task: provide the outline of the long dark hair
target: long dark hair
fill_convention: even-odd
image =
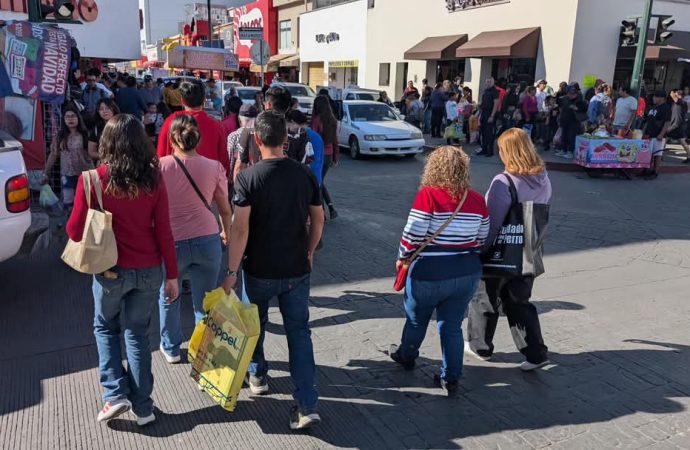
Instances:
[[[334,142],[337,134],[337,121],[331,107],[330,100],[326,95],[320,95],[316,97],[313,106],[313,119],[319,118],[323,127],[322,135],[324,142]]]
[[[140,121],[128,114],[119,114],[106,123],[100,143],[99,152],[102,162],[108,166],[109,180],[105,192],[116,197],[136,198],[142,190],[147,193],[152,193],[156,188],[160,179],[159,164],[152,143]]]
[[[95,120],[95,124],[100,130],[105,124],[105,122],[102,118],[99,113],[100,107],[105,104],[113,113],[113,116],[120,114],[120,110],[116,102],[111,98],[102,98],[97,101],[96,105]]]
[[[195,150],[197,147],[201,138],[197,122],[195,118],[190,115],[185,114],[176,117],[171,124],[170,129],[170,140],[174,147],[186,153]]]
[[[85,150],[88,146],[88,134],[81,114],[73,106],[68,106],[63,111],[63,115],[60,128],[56,137],[58,144],[58,148],[61,150],[67,150],[67,141],[70,134],[70,130],[65,123],[65,115],[69,112],[74,113],[77,117],[78,123],[77,130],[82,136],[83,147]]]
[[[235,114],[235,118],[238,129],[240,125],[239,120],[239,111],[243,104],[242,100],[236,96],[228,97],[223,109],[224,114],[226,117],[233,113]]]

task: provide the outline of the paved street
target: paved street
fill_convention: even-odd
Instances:
[[[401,296],[391,290],[397,243],[421,173],[423,158],[352,161],[344,154],[342,166],[330,173],[328,182],[341,217],[326,226],[325,248],[318,254],[313,278],[312,323],[323,424],[309,433],[291,433],[286,425],[292,390],[287,364],[287,347],[278,311],[272,308],[266,353],[272,364],[270,396],[255,399],[243,392],[235,413],[227,413],[194,387],[188,363],[169,367],[156,349],[153,354],[158,423],[139,430],[129,414],[107,424],[97,424],[94,418],[101,405],[92,322],[90,279],[70,271],[60,260],[57,245],[39,257],[16,259],[0,264],[0,449],[164,448],[168,449],[257,448],[426,448],[515,449],[690,448],[690,344],[688,287],[690,283],[690,179],[687,174],[663,175],[656,181],[626,181],[613,178],[589,179],[581,172],[551,172],[554,194],[550,236],[546,248],[547,273],[536,282],[535,298],[553,365],[540,372],[525,374],[516,368],[521,356],[514,347],[504,318],[499,325],[495,363],[485,363],[467,357],[460,398],[451,401],[432,385],[441,358],[435,323],[430,326],[417,370],[407,373],[389,360],[384,350],[399,339],[403,321]],[[497,159],[473,158],[472,176],[475,188],[484,192],[494,174],[501,170]],[[157,319],[152,324],[152,349],[158,348]],[[192,315],[185,297],[187,333],[191,333]]]

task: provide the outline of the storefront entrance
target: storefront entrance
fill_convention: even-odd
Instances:
[[[342,61],[333,61],[329,62],[329,86],[345,89],[350,86],[356,86],[358,83],[358,73],[359,69],[357,60],[346,60]]]
[[[458,76],[464,79],[465,71],[465,58],[461,59],[457,59],[444,61],[438,61],[436,67],[436,82],[442,82],[446,80],[453,81]]]
[[[505,58],[501,59],[492,59],[492,76],[497,80],[504,79],[511,84],[519,84],[523,83],[527,85],[532,85],[535,83],[536,59],[526,58],[522,58],[510,59]]]
[[[316,90],[318,86],[322,86],[326,84],[325,81],[324,62],[320,62],[316,63],[308,63],[308,84],[312,89]]]

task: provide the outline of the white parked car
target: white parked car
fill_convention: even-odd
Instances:
[[[339,145],[347,147],[352,158],[356,159],[363,155],[402,155],[413,156],[424,151],[425,142],[421,130],[405,121],[391,108],[383,103],[357,100],[351,101],[345,100],[343,104],[343,116],[339,128]]]
[[[22,244],[25,234],[31,223],[29,182],[22,154],[22,145],[6,133],[0,131],[0,236],[0,261],[4,261],[16,255]]]
[[[256,94],[261,92],[261,88],[257,87],[238,87],[236,90],[237,94],[244,104],[248,104],[253,105],[255,104],[255,100]]]
[[[381,92],[377,91],[364,89],[345,89],[342,93],[342,100],[357,100],[378,101]]]
[[[310,86],[298,83],[282,82],[274,82],[271,86],[279,86],[289,91],[293,98],[297,98],[299,102],[299,110],[308,115],[312,115],[313,104],[316,97],[316,94]]]

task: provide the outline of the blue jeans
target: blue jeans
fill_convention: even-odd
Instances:
[[[430,107],[425,110],[424,117],[423,132],[427,134],[431,133],[431,122],[432,112]]]
[[[296,388],[293,396],[300,409],[315,409],[318,399],[318,394],[314,386],[315,372],[315,364],[309,324],[309,309],[310,275],[291,279],[261,279],[253,277],[245,273],[245,282],[246,290],[250,302],[258,307],[261,329],[260,335],[249,369],[251,375],[260,377],[265,375],[268,371],[268,365],[264,355],[265,326],[268,321],[269,302],[274,297],[278,297],[280,311],[282,315],[288,343],[290,373]]]
[[[191,294],[196,324],[204,317],[203,302],[206,293],[211,291],[219,286],[218,280],[220,269],[222,252],[219,234],[214,234],[175,242],[179,275],[181,280],[188,272],[190,276]],[[184,340],[180,315],[181,301],[178,300],[170,304],[165,304],[164,284],[160,286],[159,303],[161,345],[168,354],[179,357],[181,344]]]
[[[408,278],[404,296],[404,305],[407,319],[403,329],[399,353],[404,360],[415,360],[419,355],[419,349],[425,337],[428,324],[435,309],[438,328],[440,336],[442,352],[441,378],[447,381],[455,381],[461,378],[464,347],[461,325],[468,305],[474,294],[479,284],[481,273],[477,273],[472,275],[440,281],[421,281]]]
[[[138,416],[147,416],[152,413],[153,403],[151,396],[153,388],[153,376],[151,370],[151,352],[148,335],[149,326],[163,276],[162,267],[156,267],[141,269],[124,269],[117,267],[111,270],[119,275],[117,279],[110,279],[95,274],[92,288],[95,304],[94,331],[99,357],[100,382],[104,389],[103,402],[125,399],[131,400],[134,413]],[[123,368],[120,340],[123,328],[127,357],[127,370]]]

